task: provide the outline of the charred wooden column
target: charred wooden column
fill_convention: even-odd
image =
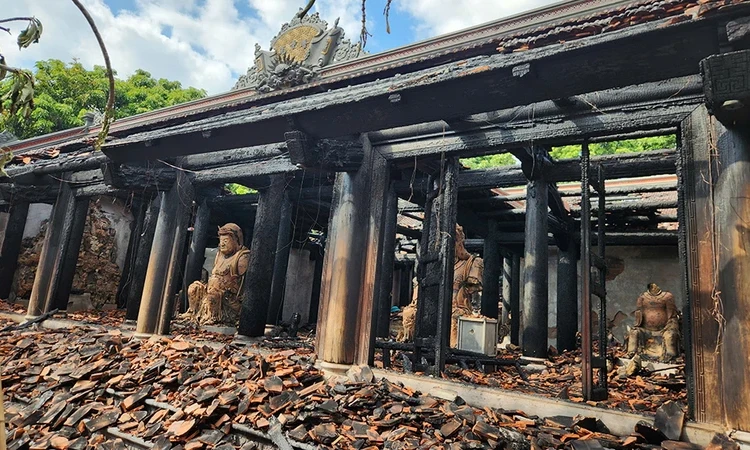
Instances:
[[[190,183],[184,173],[179,172],[175,183],[178,206],[175,219],[172,224],[170,258],[166,271],[160,307],[159,317],[156,332],[161,335],[168,335],[170,331],[170,326],[178,298],[177,293],[184,276],[187,229],[190,222],[193,204],[194,192]]]
[[[484,265],[484,273],[481,311],[482,315],[497,319],[499,314],[498,305],[500,298],[500,281],[503,270],[503,261],[500,251],[500,246],[498,238],[498,224],[494,219],[488,222],[488,234],[484,242],[484,251],[483,255]],[[503,308],[504,315],[507,315],[507,309]]]
[[[275,253],[277,246],[281,216],[281,205],[284,199],[286,180],[285,175],[273,175],[270,186],[260,192],[252,238],[249,263],[242,290],[242,306],[238,331],[240,335],[252,337],[263,336],[265,329],[268,314],[274,265],[268,263],[269,257]]]
[[[279,224],[273,271],[270,300],[268,311],[267,324],[276,324],[280,321],[286,283],[287,272],[289,257],[293,239],[292,204],[289,199],[288,195],[284,195],[281,206],[281,214]]]
[[[562,351],[572,350],[576,348],[576,337],[578,318],[578,282],[577,259],[577,245],[573,242],[569,242],[567,246],[559,249],[557,271],[557,350]]]
[[[166,334],[173,310],[174,298],[176,291],[179,259],[182,255],[180,249],[184,247],[187,212],[191,210],[192,188],[183,172],[179,172],[176,180],[169,192],[159,192],[159,212],[149,258],[136,327],[136,336],[145,337],[155,333]]]
[[[315,247],[311,250],[311,255],[314,259],[315,264],[311,294],[309,314],[309,323],[317,324],[320,301],[324,257],[323,248]]]
[[[747,332],[747,319],[750,315],[750,249],[750,100],[750,87],[746,81],[750,66],[750,50],[713,56],[702,62],[708,110],[703,107],[697,109],[681,125],[682,154],[680,159],[679,182],[681,202],[680,225],[686,232],[681,245],[686,281],[692,339],[687,350],[693,365],[695,406],[691,411],[697,421],[713,423],[744,431],[750,431],[750,379],[746,374],[746,357],[750,352],[750,338]]]
[[[383,247],[380,256],[380,266],[382,269],[382,276],[379,284],[376,288],[376,303],[375,308],[376,328],[378,337],[388,337],[390,326],[390,317],[391,297],[394,287],[393,281],[394,277],[395,246],[396,230],[398,211],[398,198],[392,186],[387,193],[384,216],[383,237]]]
[[[511,343],[515,345],[519,345],[521,332],[520,327],[520,320],[521,316],[520,311],[520,273],[521,263],[519,254],[513,253],[511,260],[511,285],[511,295],[509,300],[511,317],[510,321],[511,337]]]
[[[204,197],[197,206],[189,246],[184,278],[181,303],[186,311],[187,288],[192,282],[201,280],[202,270],[204,265],[206,245],[208,239],[210,223],[210,208],[205,197]]]
[[[439,236],[441,263],[441,284],[438,301],[438,328],[435,343],[435,363],[436,375],[440,375],[444,369],[447,352],[449,346],[452,309],[454,271],[455,259],[455,240],[458,192],[458,169],[459,165],[458,158],[452,157],[447,159],[442,171],[445,177],[441,181]]]
[[[116,303],[119,309],[127,308],[127,302],[129,290],[132,282],[132,275],[133,263],[135,259],[139,237],[142,231],[143,222],[146,206],[143,202],[137,200],[135,210],[135,220],[131,225],[131,229],[125,261],[121,273],[116,294]]]
[[[323,271],[318,321],[317,350],[319,359],[328,367],[332,364],[367,364],[370,352],[374,295],[374,287],[377,283],[378,267],[378,256],[382,250],[382,220],[388,176],[388,163],[381,155],[374,151],[367,136],[362,135],[364,159],[358,171],[338,173],[335,181]]]
[[[29,203],[23,202],[12,205],[9,212],[9,216],[0,250],[0,299],[8,300],[10,294],[13,278],[18,265],[18,257],[20,253],[25,225],[28,213]]]
[[[547,182],[540,177],[527,182],[525,241],[524,276],[523,320],[523,337],[522,342],[523,354],[527,356],[543,358],[547,356],[548,340],[548,285],[548,193]]]
[[[61,237],[66,240],[64,247],[64,253],[61,258],[62,264],[59,282],[53,303],[51,309],[67,310],[67,306],[72,288],[84,230],[89,208],[90,201],[88,197],[76,198],[69,235]]]
[[[28,306],[28,317],[35,317],[49,311],[54,307],[59,307],[58,294],[64,267],[72,262],[67,258],[70,243],[76,240],[72,234],[76,225],[76,216],[79,211],[74,193],[67,181],[61,181],[59,191],[46,232]],[[77,250],[73,262],[73,266],[77,260]],[[80,245],[80,238],[77,243]]]
[[[512,284],[512,268],[513,260],[512,255],[507,255],[503,258],[502,283],[502,302],[503,300],[501,323],[509,327],[511,318],[511,310]]]
[[[144,200],[146,204],[141,212],[139,222],[141,227],[136,227],[137,233],[130,238],[136,237],[137,241],[134,252],[134,260],[132,263],[130,273],[131,279],[128,286],[126,301],[126,321],[134,321],[138,318],[142,293],[144,288],[147,270],[159,212],[160,203],[160,199],[158,198]]]

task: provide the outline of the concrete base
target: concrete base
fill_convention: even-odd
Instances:
[[[334,378],[339,377],[347,378],[347,372],[353,366],[348,364],[340,364],[327,362],[319,360],[315,362],[315,367],[319,369],[323,374],[326,379]]]
[[[135,332],[133,335],[134,338],[141,339],[149,339],[154,336],[156,335],[149,333],[147,333]]]
[[[227,335],[235,335],[237,331],[235,327],[221,326],[212,326],[208,325],[206,326],[202,326],[201,329],[209,332]]]
[[[82,311],[93,310],[94,306],[92,302],[90,293],[79,294],[71,294],[68,299],[67,308],[68,312],[77,312]]]

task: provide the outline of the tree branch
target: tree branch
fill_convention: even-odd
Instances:
[[[31,21],[35,19],[32,17],[12,17],[14,18],[0,19],[0,23],[5,23],[15,21]]]
[[[92,29],[96,37],[104,58],[109,82],[109,95],[102,125],[94,149],[99,150],[104,142],[108,133],[111,122],[113,118],[113,111],[115,96],[115,82],[108,52],[105,45],[102,37],[93,19],[89,13],[79,0],[72,0],[84,16]]]
[[[306,6],[301,11],[297,13],[296,17],[301,18],[305,16],[310,10],[315,3],[316,0],[309,0]]]

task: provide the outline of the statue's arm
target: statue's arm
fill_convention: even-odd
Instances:
[[[674,297],[671,293],[666,296],[665,302],[666,304],[668,322],[667,323],[666,328],[673,329],[678,329],[679,327],[678,311],[675,302]]]
[[[643,315],[642,311],[643,303],[643,297],[639,296],[637,300],[637,303],[635,313],[635,326],[637,327],[641,327],[643,323]]]
[[[483,259],[478,257],[474,259],[474,260],[470,269],[468,278],[466,281],[467,286],[470,290],[470,292],[474,292],[478,291],[482,289],[482,283],[484,267]]]

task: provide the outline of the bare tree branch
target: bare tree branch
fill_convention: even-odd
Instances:
[[[108,133],[110,125],[113,119],[113,111],[115,96],[115,82],[108,52],[105,45],[102,37],[93,19],[89,13],[79,0],[72,0],[84,16],[92,29],[96,37],[104,58],[109,82],[109,94],[102,125],[95,147],[98,151],[104,142]]]
[[[296,17],[301,18],[305,16],[308,13],[315,3],[316,0],[309,0],[307,4],[302,10],[297,13]]]

